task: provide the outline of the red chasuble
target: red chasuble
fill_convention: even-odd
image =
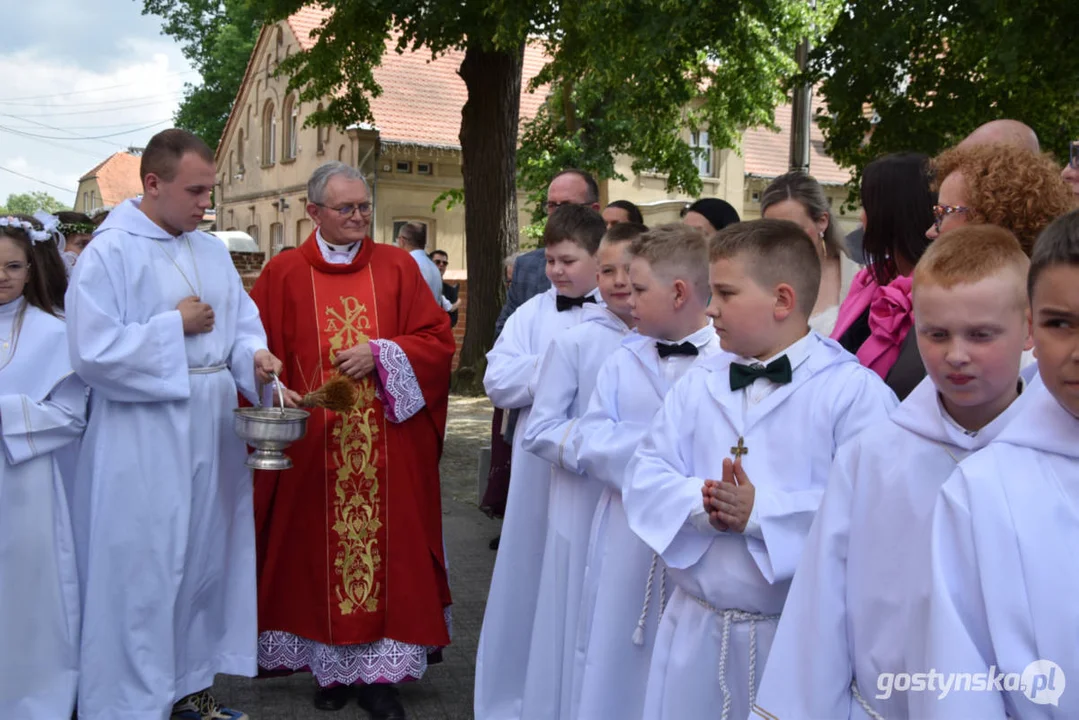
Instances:
[[[365,239],[353,263],[340,265],[325,262],[313,234],[297,251],[279,254],[266,265],[252,291],[266,329],[270,351],[284,361],[283,383],[302,394],[315,389],[335,374],[332,361],[338,351],[373,340],[390,340],[405,352],[426,405],[403,423],[391,422],[376,391],[377,369],[360,382],[360,399],[348,415],[313,409],[305,437],[286,451],[295,466],[286,472],[255,472],[255,505],[258,551],[259,631],[284,631],[329,645],[370,643],[385,638],[416,645],[443,646],[450,643],[442,609],[450,603],[442,538],[439,463],[446,420],[450,367],[455,346],[447,314],[437,306],[413,258],[400,249]]]

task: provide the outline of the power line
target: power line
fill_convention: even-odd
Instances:
[[[145,102],[123,107],[112,107],[99,109],[81,110],[66,112],[40,113],[18,116],[21,120],[32,117],[54,117],[76,115],[85,115],[109,112],[115,112],[133,109],[155,105],[159,105],[161,102]]]
[[[4,171],[9,173],[34,182],[69,193],[77,195],[77,191],[73,191],[69,189],[26,175],[2,166],[0,166],[0,171]]]
[[[0,125],[0,129],[9,131],[26,137],[49,140],[99,140],[107,138],[131,134],[157,126],[167,122],[171,122],[171,120],[163,120],[126,131],[96,136],[79,136],[65,137],[47,136],[30,133],[6,126]],[[58,130],[66,130],[62,128],[55,128]]]
[[[133,97],[74,103],[29,103],[5,101],[0,101],[0,105],[8,105],[17,108],[42,108],[69,109],[86,107],[109,106],[134,102],[170,98],[182,95],[183,89],[169,92]]]
[[[60,149],[73,153],[85,155],[94,159],[100,162],[101,158],[100,154],[91,152],[86,150],[59,144],[55,142],[27,136],[32,141]],[[15,131],[5,130],[0,130],[0,132],[5,132],[17,136],[23,136],[23,134]],[[115,146],[109,146],[113,148],[119,149],[119,145]]]
[[[138,84],[137,82],[129,82],[92,89],[42,95],[10,98],[0,98],[0,102],[5,102],[44,99],[82,94],[86,94],[123,87],[127,87]],[[193,69],[165,74],[163,77],[168,77],[196,73],[197,71]]]
[[[93,130],[123,127],[128,127],[138,124],[131,122],[115,123],[90,125],[68,126],[61,128],[55,128],[58,130],[68,131],[77,130]],[[31,130],[36,128],[32,125],[16,125],[8,127],[15,130]],[[160,123],[167,122],[171,122],[173,118],[166,118],[158,121]],[[40,127],[40,122],[35,125]]]
[[[91,139],[80,135],[71,131],[66,131],[61,128],[45,123],[5,113],[0,113],[0,117],[9,117],[20,120],[26,120],[31,123],[47,129],[67,132],[73,138],[54,138],[63,140],[72,139]],[[54,139],[32,133],[4,128],[4,129],[26,137],[40,139]],[[102,140],[94,140],[99,143],[111,149],[116,146],[112,143],[106,142]]]

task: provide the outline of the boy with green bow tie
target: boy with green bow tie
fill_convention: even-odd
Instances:
[[[897,401],[881,380],[836,343],[808,329],[808,317],[816,301],[821,265],[813,243],[798,226],[785,221],[763,220],[728,226],[710,241],[711,318],[725,352],[699,364],[674,385],[630,465],[623,497],[630,528],[664,560],[675,587],[658,630],[648,679],[643,717],[661,720],[707,718],[747,717],[802,545],[820,501],[836,447],[884,418]]]

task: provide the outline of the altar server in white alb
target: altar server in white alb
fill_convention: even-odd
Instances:
[[[199,138],[183,130],[167,130],[152,137],[141,158],[142,200],[128,200],[112,211],[76,265],[66,301],[71,364],[92,389],[90,418],[80,454],[74,509],[85,598],[78,714],[85,720],[229,720],[247,716],[219,706],[207,693],[216,673],[254,676],[257,668],[255,557],[251,475],[244,465],[247,451],[232,429],[238,390],[257,401],[257,382],[267,383],[281,363],[269,353],[256,307],[245,292],[225,246],[216,237],[195,231],[209,203],[215,175],[212,152]]]
[[[664,598],[664,566],[652,550],[630,531],[621,499],[627,465],[643,439],[668,390],[696,363],[721,353],[718,336],[705,312],[709,297],[708,242],[701,230],[680,223],[653,228],[631,245],[632,313],[638,332],[627,337],[601,369],[585,417],[581,420],[582,440],[578,455],[578,468],[604,486],[593,520],[578,635],[576,676],[581,689],[572,717],[590,720],[641,720],[649,663]]]
[[[587,430],[580,424],[601,367],[633,328],[630,306],[629,244],[647,229],[643,225],[624,223],[612,226],[604,236],[597,253],[598,287],[604,304],[585,307],[582,322],[554,339],[541,364],[535,397],[523,440],[524,449],[549,462],[552,467],[545,543],[521,717],[527,719],[570,718],[574,689],[579,679],[575,672],[576,641],[591,523],[602,488],[599,482],[582,473],[576,456]]]
[[[86,423],[86,387],[72,372],[66,350],[66,331],[62,316],[65,269],[52,237],[27,217],[0,216],[0,423],[4,456],[0,471],[0,717],[24,720],[56,720],[70,717],[75,701],[78,673],[79,602],[77,572],[68,505],[56,452],[78,439]]]
[[[1017,239],[1008,231],[992,225],[969,225],[945,234],[931,244],[912,273],[916,340],[928,375],[882,424],[870,428],[840,449],[833,465],[829,483],[786,602],[761,685],[754,714],[763,718],[909,717],[909,693],[894,691],[884,674],[923,672],[905,662],[908,651],[923,627],[916,614],[927,587],[923,558],[937,494],[960,460],[991,442],[1022,408],[1020,362],[1031,341],[1026,285],[1029,261]]]
[[[675,587],[660,623],[650,666],[643,717],[653,720],[748,717],[780,613],[838,446],[884,420],[896,401],[890,390],[852,355],[807,327],[820,279],[818,252],[804,231],[788,221],[758,220],[725,228],[710,241],[711,315],[725,353],[697,365],[670,391],[631,465],[623,499],[631,529],[663,558]]]
[[[989,680],[987,690],[967,690],[977,679],[963,680],[947,694],[940,691],[910,693],[911,718],[1035,719],[1079,717],[1079,618],[1074,605],[1079,593],[1079,566],[1074,558],[1079,541],[1079,229],[1079,209],[1051,223],[1034,245],[1028,282],[1033,318],[1033,339],[1042,386],[1032,386],[1018,415],[987,448],[964,460],[943,487],[934,509],[928,565],[932,581],[922,666],[947,674],[969,673]]]
[[[546,536],[551,464],[521,446],[536,393],[541,361],[553,340],[585,319],[584,305],[599,303],[596,254],[606,227],[599,213],[587,206],[563,205],[551,212],[544,233],[546,271],[553,287],[522,305],[508,320],[493,349],[487,354],[488,364],[483,384],[494,407],[520,410],[514,438],[510,488],[500,544],[487,600],[477,656],[474,712],[477,720],[515,720],[520,718]]]

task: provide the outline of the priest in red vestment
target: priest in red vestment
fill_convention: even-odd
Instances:
[[[357,169],[335,162],[316,169],[308,185],[308,212],[318,228],[296,252],[279,254],[267,264],[251,292],[265,326],[270,351],[284,360],[283,382],[291,405],[338,373],[348,376],[359,386],[359,400],[346,415],[314,408],[304,438],[286,450],[295,467],[287,471],[255,473],[255,502],[259,578],[259,665],[265,672],[311,671],[318,683],[314,702],[320,709],[340,709],[355,695],[374,718],[405,718],[392,683],[421,678],[426,669],[428,653],[449,643],[448,616],[450,601],[442,536],[439,465],[446,420],[451,361],[455,346],[448,317],[435,302],[413,258],[395,246],[375,243],[368,235],[372,208],[368,186]]]

